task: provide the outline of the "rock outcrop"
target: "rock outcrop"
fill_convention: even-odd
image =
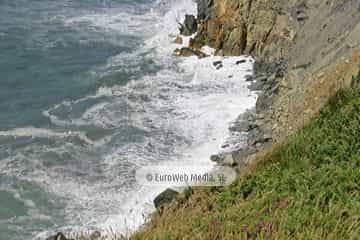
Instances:
[[[161,209],[164,205],[169,203],[177,197],[179,193],[176,191],[169,188],[168,188],[157,196],[154,200],[154,204],[156,209],[161,210]]]
[[[271,0],[241,0],[243,1],[235,0],[200,0],[198,6],[198,16],[199,30],[198,34],[195,38],[197,41],[210,46],[216,49],[218,55],[232,55],[251,54],[266,57],[271,61],[275,59],[280,59],[288,50],[294,42],[296,34],[290,20],[291,16],[282,13],[279,1]]]
[[[196,17],[192,15],[185,15],[185,19],[183,24],[180,23],[180,29],[179,29],[181,34],[185,36],[189,36],[197,32],[197,24]]]
[[[217,55],[235,55],[248,54],[256,57],[256,76],[249,77],[247,81],[252,82],[250,88],[255,91],[260,91],[254,116],[262,116],[260,120],[253,118],[248,125],[249,146],[251,153],[256,146],[262,147],[271,145],[270,142],[281,142],[314,116],[334,93],[341,88],[351,86],[351,77],[359,72],[360,62],[360,4],[358,0],[338,1],[334,0],[198,0],[198,33],[191,41],[191,47],[198,49],[205,45],[215,48]],[[232,153],[233,158],[239,164],[239,159],[243,159],[244,152]],[[213,161],[224,162],[224,156],[213,156]]]
[[[263,132],[270,132],[275,142],[280,141],[300,127],[316,113],[320,110],[327,100],[331,96],[340,88],[350,86],[351,76],[357,73],[360,63],[360,3],[356,0],[339,1],[334,0],[198,0],[198,33],[193,40],[198,46],[208,45],[216,49],[216,55],[231,55],[250,54],[255,57],[259,66],[256,70],[257,76],[248,81],[259,80],[250,85],[253,90],[262,90],[257,103],[256,112],[264,115],[260,129],[264,128]]]
[[[201,51],[195,48],[188,47],[184,47],[180,49],[176,49],[174,52],[175,55],[178,56],[184,57],[197,56],[198,58],[202,58],[207,57],[207,55]]]

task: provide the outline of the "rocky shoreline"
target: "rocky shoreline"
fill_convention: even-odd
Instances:
[[[220,164],[235,165],[242,165],[247,163],[252,159],[252,155],[269,147],[274,143],[280,143],[315,115],[332,95],[339,89],[350,85],[352,75],[356,74],[360,63],[359,55],[360,21],[359,7],[357,1],[294,1],[272,0],[263,1],[245,0],[241,1],[233,0],[226,1],[216,0],[198,0],[198,16],[187,17],[185,23],[181,26],[194,26],[193,21],[197,22],[197,33],[190,41],[190,45],[179,50],[178,55],[184,52],[191,52],[200,57],[204,57],[201,51],[203,46],[209,46],[215,49],[215,55],[223,56],[252,55],[256,58],[255,75],[247,80],[252,82],[250,89],[256,91],[260,91],[255,110],[239,117],[239,123],[230,130],[244,132],[248,135],[248,146],[226,155],[213,155],[212,159]],[[194,34],[195,28],[186,30]],[[187,20],[193,24],[186,23]]]
[[[360,64],[360,6],[357,0],[342,1],[328,0],[307,0],[302,1],[288,0],[230,0],[226,1],[218,0],[198,0],[198,16],[187,15],[184,22],[179,25],[181,34],[192,37],[188,46],[175,50],[175,56],[196,56],[200,58],[208,56],[203,50],[203,46],[209,46],[215,49],[215,55],[221,56],[242,55],[251,55],[255,57],[255,76],[250,77],[246,80],[251,82],[249,89],[259,92],[256,108],[241,115],[234,125],[230,127],[230,131],[245,133],[248,138],[246,146],[226,154],[211,155],[211,160],[223,165],[240,166],[250,164],[257,154],[270,147],[274,144],[280,143],[302,126],[318,112],[330,97],[338,90],[351,85],[351,77],[358,72]],[[157,197],[157,209],[177,196],[171,191],[167,190]],[[176,37],[175,42],[182,44],[182,37]],[[67,239],[54,237],[49,239]],[[170,198],[165,192],[171,193]]]
[[[207,56],[202,50],[205,45],[215,49],[215,55],[224,56],[253,55],[255,59],[255,76],[249,76],[247,81],[251,82],[249,89],[259,93],[255,109],[249,111],[239,116],[237,121],[229,128],[231,132],[245,133],[247,137],[247,145],[227,153],[213,155],[209,158],[220,165],[226,165],[240,168],[252,163],[258,153],[270,148],[273,144],[280,143],[302,126],[317,113],[331,96],[341,88],[348,87],[351,83],[351,77],[356,74],[360,65],[360,14],[356,8],[356,1],[294,1],[272,0],[263,1],[245,0],[241,1],[235,0],[224,1],[218,0],[198,0],[198,16],[186,16],[184,23],[180,24],[180,34],[188,36],[197,32],[194,37],[190,39],[189,45],[175,51],[175,55],[184,57],[195,56],[202,58]],[[318,27],[325,29],[323,36],[319,36]],[[322,53],[314,59],[313,51]],[[166,191],[159,195],[166,197]],[[310,40],[314,41],[311,45],[307,45]],[[221,63],[213,63],[220,67]],[[320,16],[322,22],[317,21]],[[330,22],[335,25],[329,27]],[[327,70],[331,74],[324,74]]]

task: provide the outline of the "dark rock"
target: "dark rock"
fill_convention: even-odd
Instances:
[[[253,81],[254,79],[255,78],[251,75],[246,75],[245,77],[245,81]]]
[[[214,162],[220,162],[221,161],[221,157],[218,155],[212,155],[211,157],[210,155],[210,160]]]
[[[222,61],[216,61],[214,62],[213,63],[213,67],[214,65],[217,70],[218,70],[223,67]]]
[[[243,64],[241,63],[246,63],[246,60],[238,60],[237,62],[236,60],[236,65]]]
[[[213,66],[217,67],[215,66],[222,64],[222,61],[215,61],[214,63],[213,61]]]
[[[227,148],[231,146],[229,144],[225,144],[220,147],[225,148]]]
[[[220,64],[216,66],[217,71],[218,70],[222,68],[223,66],[224,65]]]
[[[180,24],[180,32],[182,35],[189,36],[193,34],[197,31],[197,21],[195,17],[196,16],[190,15],[185,15],[185,19],[183,24]]]
[[[48,237],[46,240],[68,240],[64,235],[64,234],[60,232],[56,234],[56,235]]]
[[[179,193],[176,191],[169,188],[168,188],[157,196],[153,201],[156,208],[157,209],[159,209],[165,205],[171,202],[177,197]]]

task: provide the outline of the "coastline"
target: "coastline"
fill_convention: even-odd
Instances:
[[[202,64],[210,68],[219,73],[219,77],[221,72],[224,72],[224,77],[230,84],[232,81],[236,81],[236,79],[246,79],[241,76],[250,74],[248,73],[244,73],[250,69],[249,65],[254,60],[249,56],[239,56],[231,58],[227,56],[225,60],[223,57],[216,57],[215,55],[213,60],[207,59]],[[70,237],[70,239],[74,238],[77,239],[82,237],[91,239],[96,237],[101,239],[100,236],[104,237],[107,233],[111,235],[116,235],[115,231],[113,232],[106,232],[109,230],[104,230],[105,235],[100,231],[91,230],[87,231],[85,226],[84,228],[80,228],[79,232],[66,232],[65,229],[63,233],[59,233],[55,235],[51,234],[47,239],[53,239]],[[245,100],[245,96],[244,95],[244,99],[238,98],[234,103],[230,103],[228,107],[237,106],[237,109],[242,108],[247,109],[248,107]],[[222,139],[225,141],[228,136],[228,129],[229,125],[225,125],[223,121],[222,125],[226,126],[218,139],[217,137],[216,145],[223,144],[218,141]],[[213,62],[216,61],[216,58],[220,58],[224,62],[221,71],[215,67]],[[230,115],[225,118],[229,119],[225,122],[232,122],[238,114],[238,110],[234,109]],[[212,165],[214,164],[210,161],[210,156],[211,152],[207,151],[207,157],[202,156],[203,160]],[[153,39],[149,39],[146,44],[152,43],[159,40],[155,38]],[[173,36],[168,36],[169,44],[171,43]],[[192,61],[190,57],[185,65],[189,65]],[[254,100],[250,100],[251,104],[248,105],[255,105]],[[243,85],[247,85],[250,83],[241,81]],[[237,78],[230,77],[231,74],[236,75]],[[206,149],[214,149],[215,147],[211,144],[213,147],[209,147]],[[231,65],[237,66],[231,70]],[[249,96],[246,96],[246,98],[252,98],[255,96]],[[215,139],[209,139],[209,142],[211,142]],[[208,51],[211,52],[212,51],[209,47]],[[206,72],[206,68],[201,70]],[[248,88],[244,92],[248,93]],[[187,39],[183,38],[185,43]],[[164,49],[160,49],[160,51],[164,51]],[[226,72],[229,69],[232,71]],[[42,238],[43,234],[38,239]],[[244,100],[243,104],[240,102]],[[170,29],[175,27],[171,26]],[[84,232],[81,231],[85,228]],[[164,47],[164,48],[168,47],[167,45]],[[235,63],[239,61],[241,63]],[[134,228],[133,231],[137,231]],[[225,103],[226,98],[223,102]],[[216,82],[214,80],[214,85]],[[244,107],[241,105],[246,105]],[[234,94],[233,100],[235,96]],[[245,69],[249,68],[248,70]],[[233,92],[236,93],[236,91]]]
[[[356,2],[338,3],[328,3],[322,0],[319,4],[309,3],[300,3],[274,0],[250,4],[254,1],[244,1],[244,5],[236,5],[233,0],[226,3],[219,1],[198,1],[198,25],[199,32],[190,43],[191,54],[202,57],[201,53],[196,52],[206,45],[215,48],[215,55],[230,55],[251,54],[256,58],[255,76],[248,81],[256,80],[249,87],[260,92],[255,109],[239,117],[238,123],[233,130],[247,132],[249,137],[245,149],[239,149],[227,154],[213,155],[211,159],[220,164],[227,164],[235,167],[240,171],[254,165],[257,157],[265,154],[275,146],[281,145],[300,128],[317,114],[332,96],[341,89],[348,88],[353,78],[358,73],[360,61],[360,54],[359,47],[360,33],[359,29],[360,21],[359,15],[353,6]],[[233,22],[233,16],[245,16],[239,25]],[[337,23],[330,27],[328,22],[334,22],[335,18]],[[317,32],[318,28],[327,29],[322,32]],[[308,46],[310,40],[312,44]]]
[[[283,18],[283,12],[274,13],[272,8],[268,18],[281,19],[286,26],[281,29],[272,29],[269,34],[268,25],[262,30],[270,35],[262,43],[247,41],[245,46],[240,47],[242,54],[250,54],[255,56],[255,75],[247,80],[251,82],[250,89],[259,93],[255,109],[239,116],[234,126],[230,126],[230,131],[246,133],[248,137],[247,146],[233,151],[231,153],[209,156],[214,161],[220,164],[230,165],[238,169],[251,165],[256,157],[264,153],[275,144],[279,144],[284,141],[317,113],[332,95],[340,89],[350,85],[352,76],[358,71],[359,57],[359,37],[358,32],[359,20],[354,21],[352,34],[346,33],[347,40],[354,36],[356,42],[349,47],[348,41],[343,41],[340,47],[330,50],[326,56],[307,62],[314,48],[318,47],[320,52],[333,43],[321,47],[321,42],[309,50],[304,52],[298,50],[304,47],[304,42],[318,34],[311,32],[313,28],[304,29],[304,25],[309,26],[313,25],[311,16],[320,10],[307,6],[305,11],[303,6],[290,3],[286,4],[281,1],[270,1],[264,5],[258,6],[251,6],[249,16],[260,9],[270,9],[270,5],[278,6],[283,3],[282,11],[291,13],[296,9],[301,9],[301,13],[306,12],[307,19],[295,15],[297,22],[289,21],[292,17],[290,13]],[[221,38],[214,40],[204,39],[204,34],[208,34],[207,26],[204,30],[204,19],[209,23],[213,18],[213,11],[218,11],[217,7],[228,10],[229,6],[216,7],[208,5],[207,1],[199,1],[199,22],[200,28],[199,32],[189,44],[190,51],[185,54],[179,52],[180,55],[196,55],[202,57],[201,49],[206,42],[214,44],[215,54],[221,55],[234,55],[235,47],[230,46],[231,51],[223,49],[226,43],[215,43]],[[340,26],[349,29],[348,17],[339,22]],[[309,89],[320,89],[325,89],[321,94],[313,91],[309,93]],[[303,40],[298,38],[305,32],[311,35]],[[234,160],[229,162],[223,162],[229,155]],[[348,9],[350,17],[354,16],[354,10]],[[332,76],[335,74],[342,77],[342,81]],[[225,15],[229,14],[231,17],[234,13],[225,11]],[[344,13],[334,12],[342,17]],[[308,98],[314,98],[314,101],[308,101]],[[277,26],[274,21],[271,27]],[[258,26],[262,27],[262,19]],[[358,15],[355,15],[356,19],[360,19]],[[243,39],[239,35],[236,39]],[[234,45],[239,46],[238,41]],[[307,79],[311,79],[310,85]]]

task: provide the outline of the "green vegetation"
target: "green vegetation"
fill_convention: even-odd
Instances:
[[[220,239],[317,239],[360,239],[360,90],[356,86],[350,89],[341,90],[329,102],[319,115],[300,130],[283,145],[276,147],[259,159],[256,165],[229,187],[205,189],[196,189],[189,195],[189,191],[166,208],[162,215],[155,214],[147,226],[131,238],[134,239],[155,239],[159,240],[192,239],[206,239],[215,240]],[[360,82],[360,74],[352,81]]]

